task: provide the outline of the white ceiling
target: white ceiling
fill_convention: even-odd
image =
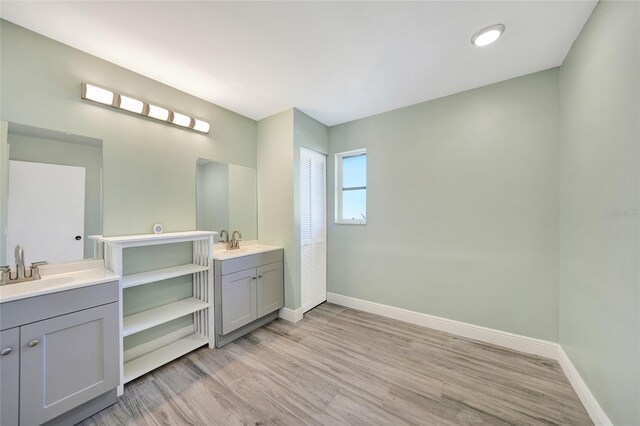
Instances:
[[[204,2],[188,1],[106,2],[72,1],[23,2],[3,1],[0,10],[2,18],[256,120],[294,106],[328,125],[333,125],[474,88],[560,65],[595,6],[595,1],[555,1],[335,2]],[[506,32],[495,44],[480,49],[470,44],[470,38],[480,27],[503,22]]]

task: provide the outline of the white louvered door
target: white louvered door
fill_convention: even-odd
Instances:
[[[300,155],[300,223],[301,298],[303,313],[326,301],[327,288],[326,283],[326,186],[326,156],[305,148],[301,148]]]

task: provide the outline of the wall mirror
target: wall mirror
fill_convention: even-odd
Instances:
[[[93,243],[87,236],[102,233],[102,141],[94,138],[14,123],[3,123],[0,150],[0,264],[5,265],[15,265],[14,250],[19,243],[23,246],[26,266],[31,262],[42,261],[54,263],[78,260],[93,257]]]
[[[197,174],[197,229],[202,230],[219,232],[224,229],[230,233],[236,230],[240,231],[244,240],[257,240],[257,169],[238,165],[223,163],[199,158],[196,160]]]

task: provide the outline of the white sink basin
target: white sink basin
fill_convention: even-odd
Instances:
[[[57,277],[55,276],[51,276],[49,277],[45,277],[38,281],[34,281],[34,283],[39,281],[42,286],[53,286],[62,285],[68,283],[70,283],[74,278],[70,276]]]
[[[43,268],[41,279],[13,284],[8,284],[0,287],[0,303],[61,291],[117,280],[121,277],[104,268],[102,261],[84,261],[73,264],[50,265]],[[72,270],[68,265],[76,267],[76,270]],[[61,273],[50,273],[52,272],[63,272]],[[78,269],[83,267],[87,269]]]

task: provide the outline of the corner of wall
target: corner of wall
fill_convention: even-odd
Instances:
[[[640,230],[637,213],[640,202],[640,160],[638,116],[640,112],[640,9],[638,2],[600,1],[572,46],[560,68],[559,91],[561,130],[561,169],[559,227],[560,232],[559,311],[558,331],[561,348],[561,365],[596,424],[640,424],[640,315],[638,309],[640,302],[640,273],[638,269]]]
[[[296,280],[294,234],[293,197],[294,155],[294,109],[290,108],[257,122],[257,164],[258,186],[258,240],[263,243],[284,246],[285,254],[284,276],[285,286],[285,306],[290,309],[296,309],[299,296],[299,280]]]

